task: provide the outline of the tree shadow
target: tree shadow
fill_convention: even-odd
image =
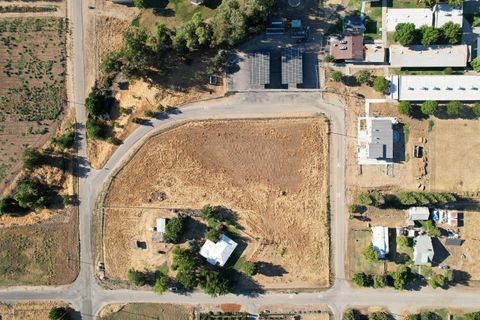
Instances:
[[[175,16],[175,12],[173,9],[169,8],[154,8],[153,10],[153,14],[156,16],[169,17],[173,17]]]
[[[284,275],[288,273],[282,266],[273,264],[269,262],[257,262],[257,273],[261,274],[268,277],[279,277]]]
[[[473,112],[472,108],[469,107],[462,104],[460,111],[458,115],[449,115],[447,112],[447,108],[446,106],[442,107],[441,106],[435,115],[435,116],[440,119],[459,119],[470,120],[474,120],[478,119],[478,116]]]
[[[203,6],[204,6],[210,9],[216,9],[222,2],[222,0],[205,0],[204,4],[203,2]]]
[[[147,8],[158,8],[162,9],[166,8],[169,2],[168,0],[144,0],[144,7]]]
[[[224,222],[231,225],[240,230],[244,230],[243,226],[241,226],[238,222],[238,213],[230,209],[223,206],[215,206],[213,209],[216,218],[222,222]]]
[[[471,279],[471,275],[467,272],[460,270],[453,270],[454,285],[466,285],[468,286]]]

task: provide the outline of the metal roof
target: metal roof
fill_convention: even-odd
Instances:
[[[408,214],[408,219],[411,221],[424,220],[428,220],[430,216],[430,211],[428,207],[412,207],[407,210]]]
[[[281,48],[281,60],[282,64],[281,68],[282,78],[282,84],[303,84],[303,61],[302,50],[299,48]]]
[[[386,15],[387,32],[391,32],[395,31],[396,26],[401,23],[413,23],[417,29],[424,25],[432,26],[433,22],[433,11],[428,8],[388,8]]]
[[[431,239],[428,235],[422,235],[414,238],[414,265],[425,265],[430,263],[433,259],[434,255],[434,251]]]
[[[389,232],[388,227],[378,226],[374,227],[372,227],[372,239],[371,241],[374,249],[377,253],[379,258],[383,259],[389,252]]]
[[[461,246],[463,242],[463,240],[462,239],[454,238],[447,238],[445,242],[445,245],[457,246]]]
[[[371,141],[369,144],[369,158],[374,159],[389,159],[393,158],[393,133],[392,122],[388,120],[372,119],[371,122],[372,124]]]
[[[436,3],[434,10],[434,27],[439,28],[446,24],[446,23],[451,22],[458,24],[463,27],[463,5],[451,5],[447,3]]]
[[[220,234],[220,240],[216,243],[215,243],[207,239],[200,251],[200,255],[206,258],[210,264],[215,265],[223,266],[227,261],[237,246],[237,243],[232,240],[223,234]]]
[[[391,67],[465,67],[469,59],[469,46],[464,44],[462,45],[435,45],[426,47],[421,45],[414,45],[406,47],[399,45],[392,45],[389,47],[390,57],[390,63]]]
[[[270,84],[270,52],[256,52],[249,55],[250,75],[250,81],[251,85],[263,85]]]

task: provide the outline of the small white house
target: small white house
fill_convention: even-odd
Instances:
[[[431,239],[428,235],[422,235],[414,238],[413,247],[414,250],[413,255],[414,256],[413,260],[415,265],[427,265],[431,263],[433,259],[434,255],[434,251]]]
[[[372,229],[372,239],[371,241],[374,249],[377,253],[380,259],[384,259],[385,257],[389,252],[389,234],[388,227],[378,226],[370,228]]]
[[[429,220],[430,214],[429,208],[427,207],[412,207],[407,210],[408,215],[408,219],[406,219],[410,222],[418,221]]]
[[[223,234],[221,234],[219,241],[215,243],[207,239],[200,251],[200,255],[207,259],[207,262],[215,266],[216,265],[223,267],[237,246],[237,243],[232,240]]]
[[[156,231],[160,233],[165,233],[166,223],[166,219],[164,218],[157,218],[156,221]]]

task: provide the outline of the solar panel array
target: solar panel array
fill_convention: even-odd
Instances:
[[[251,85],[255,85],[256,86],[270,84],[270,53],[266,52],[257,52],[250,54],[249,58],[250,70],[250,81]]]
[[[303,84],[303,61],[302,52],[300,48],[283,48],[281,51],[281,57],[282,67],[281,65],[282,84]]]

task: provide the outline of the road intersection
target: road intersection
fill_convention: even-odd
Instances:
[[[220,99],[189,104],[167,117],[152,120],[150,124],[139,128],[130,135],[116,151],[102,169],[98,170],[89,167],[87,162],[85,128],[86,116],[83,104],[85,96],[84,29],[83,22],[88,9],[85,0],[68,0],[69,15],[73,31],[73,92],[77,123],[77,139],[80,176],[78,180],[80,250],[80,269],[78,277],[72,285],[57,287],[11,287],[0,290],[0,301],[15,302],[22,300],[63,300],[72,304],[75,309],[80,311],[81,319],[94,319],[99,310],[104,306],[111,303],[144,302],[202,304],[237,303],[245,305],[251,313],[256,313],[260,305],[271,304],[312,304],[328,306],[338,320],[346,306],[353,305],[359,306],[378,305],[387,307],[395,314],[406,308],[441,306],[445,307],[470,308],[480,307],[478,291],[461,288],[446,290],[423,289],[419,291],[395,291],[391,289],[360,289],[351,287],[345,277],[346,230],[345,197],[345,172],[346,144],[344,106],[324,103],[321,92],[241,93]],[[186,121],[202,119],[249,118],[267,118],[317,115],[324,114],[330,119],[330,203],[331,217],[333,285],[329,289],[317,292],[287,293],[269,292],[262,294],[227,295],[216,298],[197,292],[187,295],[178,295],[170,292],[160,296],[151,291],[117,290],[106,290],[99,286],[94,275],[94,268],[91,227],[94,207],[98,195],[110,175],[128,159],[149,135],[155,132]]]

